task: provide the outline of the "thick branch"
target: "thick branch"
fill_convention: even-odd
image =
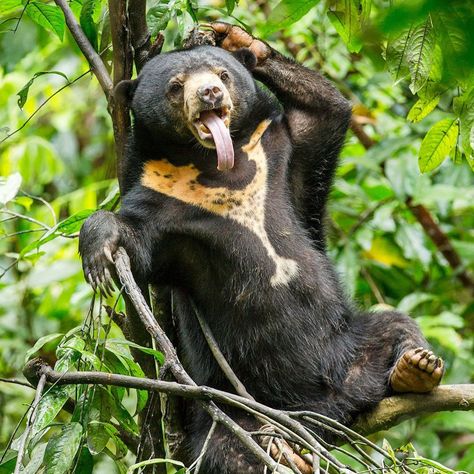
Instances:
[[[128,9],[128,14],[130,23],[131,39],[134,52],[134,59],[137,72],[138,74],[147,60],[151,44],[151,39],[146,20],[146,0],[129,0]]]
[[[113,53],[113,86],[116,86],[120,81],[130,79],[132,75],[133,63],[127,12],[126,0],[109,0],[109,12]],[[123,189],[123,159],[131,123],[129,111],[127,105],[121,101],[116,101],[112,95],[109,101],[109,110],[112,116],[115,144],[117,159],[117,173],[120,189]]]
[[[103,62],[98,53],[94,49],[78,23],[66,0],[55,0],[55,2],[59,7],[63,11],[68,28],[80,49],[89,63],[93,72],[97,78],[108,100],[109,98],[113,87],[111,79]]]
[[[353,428],[357,431],[366,434],[370,434],[378,431],[387,429],[398,424],[406,419],[425,414],[443,411],[452,411],[459,410],[463,411],[474,410],[474,384],[461,384],[457,385],[443,385],[436,388],[431,393],[421,394],[406,394],[390,397],[382,400],[376,408],[366,415],[359,417]]]
[[[172,382],[92,371],[62,373],[55,371],[45,362],[40,359],[34,359],[26,365],[24,372],[25,376],[33,385],[43,374],[48,382],[61,385],[78,384],[94,384],[109,385],[146,390],[152,392],[164,393],[185,398],[212,401],[229,405],[238,408],[247,407],[251,412],[256,411],[268,416],[291,413],[277,410],[241,396],[209,387]],[[426,394],[406,394],[394,396],[385,399],[371,412],[364,416],[360,416],[352,428],[363,434],[368,434],[397,425],[403,420],[424,414],[445,411],[467,411],[474,410],[474,384],[443,385]]]

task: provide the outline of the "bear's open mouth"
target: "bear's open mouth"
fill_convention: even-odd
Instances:
[[[231,169],[234,165],[234,151],[229,129],[230,121],[230,110],[227,106],[209,110],[201,111],[198,117],[194,120],[193,124],[198,136],[200,142],[205,146],[215,148],[217,153],[218,163],[217,167],[220,171]]]

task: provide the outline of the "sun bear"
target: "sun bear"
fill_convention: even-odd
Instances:
[[[209,325],[223,354],[250,394],[258,401],[276,408],[317,411],[347,424],[392,392],[427,392],[439,383],[444,368],[441,359],[433,355],[414,321],[398,312],[361,313],[347,300],[325,251],[323,218],[337,160],[351,117],[351,106],[327,79],[289,59],[237,27],[222,23],[212,24],[218,47],[204,46],[162,54],[147,63],[136,80],[120,83],[117,92],[129,102],[135,120],[127,152],[125,185],[120,212],[99,211],[87,219],[80,233],[80,248],[85,276],[94,288],[108,288],[113,268],[113,254],[120,245],[130,254],[134,275],[139,282],[169,285],[191,299]],[[181,358],[197,384],[233,390],[209,351],[196,319],[183,302],[178,313]],[[221,426],[216,428],[201,469],[209,474],[262,473],[264,468]],[[189,445],[193,458],[198,456],[210,426],[208,416],[195,409],[189,429]],[[258,430],[258,421],[233,411],[232,416],[247,429]]]

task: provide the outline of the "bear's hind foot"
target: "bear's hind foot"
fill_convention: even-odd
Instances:
[[[390,385],[395,392],[407,392],[424,393],[430,391],[439,384],[444,371],[443,369],[444,365],[443,360],[435,355],[427,349],[420,347],[405,352],[398,360],[390,376]]]

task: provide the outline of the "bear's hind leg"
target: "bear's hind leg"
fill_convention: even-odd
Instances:
[[[355,320],[354,331],[362,341],[358,346],[359,356],[349,370],[345,388],[351,393],[357,394],[356,399],[360,397],[375,402],[395,392],[412,392],[419,393],[428,392],[438,385],[443,373],[443,362],[428,349],[428,344],[415,321],[407,315],[394,311],[365,314]]]
[[[393,390],[397,392],[411,392],[422,393],[430,391],[439,384],[443,374],[443,362],[441,358],[434,355],[433,352],[422,347],[418,347],[407,351],[399,358],[395,365],[390,376],[390,384]]]

